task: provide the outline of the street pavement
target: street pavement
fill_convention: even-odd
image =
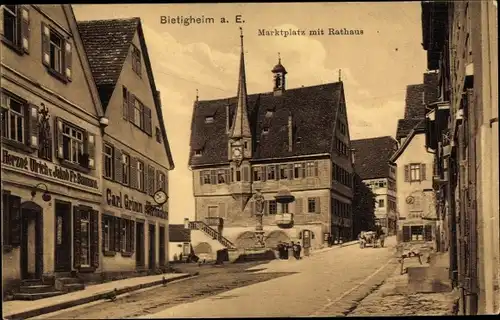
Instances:
[[[143,318],[198,317],[276,317],[309,316],[331,316],[346,315],[356,306],[357,302],[367,296],[376,286],[381,284],[388,276],[392,274],[397,266],[393,257],[396,241],[395,237],[388,237],[385,248],[368,248],[362,249],[355,245],[330,250],[298,260],[275,260],[251,269],[264,269],[256,272],[270,273],[275,272],[295,272],[294,274],[247,286],[228,291],[211,297],[175,306],[154,314],[149,314]]]

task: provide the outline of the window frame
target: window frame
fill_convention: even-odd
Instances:
[[[133,43],[132,45],[132,68],[135,73],[140,77],[142,77],[142,62],[141,51]]]
[[[287,180],[289,179],[288,175],[289,175],[288,169],[288,165],[286,164],[281,164],[279,167],[279,179],[282,180]]]
[[[278,211],[278,207],[277,204],[278,204],[276,200],[268,200],[268,211],[269,215],[276,215]]]
[[[267,180],[275,180],[276,178],[276,173],[275,166],[273,165],[268,165],[267,167],[266,165],[266,170]]]
[[[252,166],[253,180],[254,181],[262,181],[262,177],[261,172],[262,174],[261,167],[262,166],[254,166],[253,168]]]
[[[218,169],[216,173],[216,183],[219,184],[226,184],[229,182],[227,181],[226,180],[226,174],[225,169]],[[222,177],[222,181],[221,183],[221,179]]]
[[[130,181],[131,175],[130,177],[131,169],[131,160],[130,155],[122,150],[122,157],[121,161],[122,169],[122,179],[121,184],[128,186],[130,185]]]
[[[410,163],[409,166],[409,182],[418,182],[422,181],[421,178],[422,177],[421,172],[421,164],[419,163]],[[415,177],[415,179],[413,174],[414,172],[417,177]]]
[[[62,138],[63,156],[62,160],[67,163],[74,165],[79,165],[77,166],[86,167],[81,164],[82,158],[85,154],[86,142],[85,135],[86,137],[86,130],[75,125],[63,119],[62,124],[62,133],[61,131]],[[74,161],[70,153],[73,148],[73,142],[75,141],[81,145],[81,153],[78,157],[77,161]],[[65,148],[66,146],[64,138],[65,137],[70,140],[70,150],[67,151],[68,155],[71,159],[65,159]],[[72,136],[72,132],[80,133],[82,138],[80,141]],[[65,131],[66,127],[70,129],[70,133],[68,135]]]
[[[8,93],[4,90],[1,91],[1,106],[0,106],[3,118],[5,112],[6,116],[2,122],[1,134],[2,140],[6,140],[12,143],[20,145],[26,145],[28,141],[27,130],[30,121],[29,106],[26,100],[16,96]],[[22,137],[22,141],[15,139],[11,139],[11,123],[10,119],[11,117],[11,113],[15,113],[16,119],[16,135],[19,134],[19,129],[17,129],[18,122],[17,118],[20,117],[22,120],[21,125],[22,123],[21,133]],[[19,114],[19,112],[12,110],[11,101],[15,101],[20,105],[22,114]],[[8,126],[4,129],[4,124]],[[3,136],[5,132],[6,136]]]
[[[136,164],[137,162],[136,171],[136,185],[137,189],[141,191],[145,191],[146,187],[145,186],[145,163],[142,161],[138,159],[137,158]],[[141,168],[142,165],[142,170]]]
[[[318,212],[316,210],[316,198],[308,198],[308,213],[314,213]],[[312,208],[312,212],[311,210]]]

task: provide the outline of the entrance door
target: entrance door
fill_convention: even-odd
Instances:
[[[311,231],[309,230],[304,230],[303,233],[303,248],[310,248],[311,246]]]
[[[136,245],[135,243],[136,249],[136,267],[143,267],[144,265],[144,223],[140,222],[136,222]]]
[[[150,270],[154,270],[156,266],[155,263],[156,243],[155,238],[156,240],[155,234],[156,236],[155,229],[155,225],[150,224],[149,227],[149,268]]]
[[[71,271],[71,203],[60,202],[56,201],[55,208],[55,272],[67,272]]]
[[[21,255],[20,259],[21,265],[21,275],[22,279],[41,279],[43,270],[43,245],[42,222],[41,218],[42,212],[41,208],[34,204],[33,206],[29,205],[26,207],[21,207],[21,249],[20,247]]]
[[[159,231],[159,263],[160,267],[166,266],[165,265],[165,228],[164,226],[160,226]]]

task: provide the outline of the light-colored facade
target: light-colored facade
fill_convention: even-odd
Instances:
[[[106,116],[111,121],[104,131],[103,142],[100,147],[103,151],[103,164],[101,173],[103,177],[102,210],[102,268],[105,273],[118,273],[142,271],[146,269],[152,271],[166,267],[168,263],[168,202],[158,207],[153,196],[159,189],[168,193],[168,172],[173,166],[161,112],[160,96],[156,89],[141,25],[139,18],[119,20],[103,20],[79,22],[79,27],[84,44],[92,61],[91,66],[100,93]],[[111,53],[95,49],[97,45],[124,48],[125,54],[116,57]],[[104,76],[100,60],[116,62],[117,75],[110,72]],[[123,30],[127,30],[125,43],[116,42],[123,37]],[[107,41],[103,41],[102,37],[108,37]]]
[[[1,97],[2,119],[2,204],[3,262],[2,277],[4,290],[8,290],[22,279],[51,276],[60,271],[100,272],[101,268],[99,251],[99,213],[102,197],[100,120],[104,115],[78,31],[76,22],[70,5],[2,5],[1,73],[2,93]]]
[[[398,243],[421,244],[435,241],[435,226],[436,215],[434,195],[432,191],[432,172],[433,156],[426,152],[425,143],[425,133],[417,130],[412,130],[392,159],[396,163],[397,169],[397,206],[399,214],[398,217]]]
[[[389,165],[389,178],[371,179],[363,180],[364,183],[371,189],[375,196],[375,211],[376,223],[385,228],[388,234],[392,235],[395,231],[397,216],[397,205],[396,170],[397,170],[396,166]]]

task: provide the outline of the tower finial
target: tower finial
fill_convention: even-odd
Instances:
[[[200,100],[199,99],[199,92],[197,88],[196,90],[196,101]]]
[[[278,63],[281,63],[280,51],[279,53],[278,51]]]
[[[341,69],[339,69],[338,74],[338,78],[339,82],[343,81],[341,79]]]
[[[243,31],[242,27],[238,27],[240,28],[240,34],[241,44],[241,48],[243,48]]]

